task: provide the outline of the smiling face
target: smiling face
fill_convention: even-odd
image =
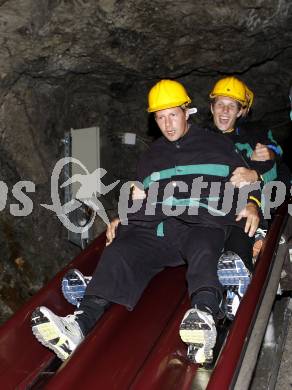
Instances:
[[[231,98],[222,96],[217,96],[214,100],[211,105],[211,111],[213,115],[214,124],[215,124],[217,128],[223,132],[228,132],[233,130],[236,121],[242,114],[243,109],[239,105],[236,100]]]
[[[187,121],[189,116],[188,111],[183,110],[181,107],[173,107],[175,108],[170,108],[162,110],[155,112],[155,119],[158,126],[162,133],[168,140],[172,142],[176,141],[182,137],[187,133],[188,129],[188,125]]]

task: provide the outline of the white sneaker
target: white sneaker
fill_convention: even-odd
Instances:
[[[54,351],[57,356],[63,361],[67,359],[81,342],[84,338],[83,334],[76,319],[75,315],[69,315],[65,317],[60,317],[54,314],[52,311],[45,307],[39,307],[33,312],[31,317],[32,331],[34,335],[40,343]]]
[[[189,344],[188,353],[188,357],[193,361],[197,363],[211,363],[213,358],[213,349],[215,345],[217,333],[215,325],[214,320],[211,314],[201,310],[194,308],[188,310],[185,314],[181,323],[179,332],[181,338],[185,343]]]

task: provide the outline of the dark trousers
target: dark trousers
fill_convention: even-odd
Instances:
[[[224,251],[232,251],[236,253],[243,261],[245,265],[251,273],[253,270],[252,255],[253,251],[254,237],[250,237],[245,233],[243,229],[235,226],[228,226],[226,231],[226,235],[224,247]]]
[[[86,290],[85,296],[96,296],[112,302],[124,305],[129,309],[133,309],[151,279],[166,267],[174,267],[187,263],[187,269],[186,277],[190,297],[199,290],[210,289],[215,289],[220,297],[222,293],[222,288],[217,276],[217,263],[223,249],[225,236],[225,229],[185,223],[174,218],[170,218],[164,222],[164,237],[158,237],[155,229],[133,225],[125,226],[119,225],[117,235],[112,244],[105,248],[100,261]]]

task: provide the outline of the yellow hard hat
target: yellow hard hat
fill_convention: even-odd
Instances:
[[[172,80],[164,79],[155,84],[151,89],[148,95],[148,112],[155,112],[157,111],[184,105],[185,104],[189,104],[191,101],[183,85],[176,81]]]
[[[246,93],[246,105],[249,111],[253,103],[254,97],[254,93],[246,86],[248,85],[245,85]]]
[[[247,101],[247,97],[246,86],[243,82],[238,79],[234,77],[227,77],[217,81],[212,90],[210,94],[210,98],[214,98],[218,96],[224,96],[229,97],[239,102],[244,106],[248,105]],[[249,92],[251,92],[250,89]]]

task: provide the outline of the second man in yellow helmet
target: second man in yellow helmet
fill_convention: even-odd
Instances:
[[[265,133],[258,131],[252,133],[246,130],[242,123],[238,123],[240,118],[247,115],[252,105],[254,99],[254,95],[247,85],[237,78],[232,76],[228,76],[223,78],[216,82],[210,94],[211,104],[211,111],[213,118],[213,127],[211,124],[210,128],[222,134],[232,142],[235,149],[243,158],[244,163],[242,167],[235,169],[230,180],[234,185],[239,186],[243,183],[252,183],[260,180],[264,183],[276,179],[277,175],[276,163],[274,160],[274,153],[271,149],[280,150],[274,139],[270,139]],[[228,318],[233,319],[236,313],[239,303],[244,292],[242,288],[242,281],[245,280],[247,286],[250,271],[252,271],[252,263],[254,238],[246,235],[237,227],[233,226],[227,232],[225,244],[225,250],[229,254],[222,256],[219,262],[219,278],[221,282],[227,289],[227,314]],[[233,283],[229,284],[232,276]]]

